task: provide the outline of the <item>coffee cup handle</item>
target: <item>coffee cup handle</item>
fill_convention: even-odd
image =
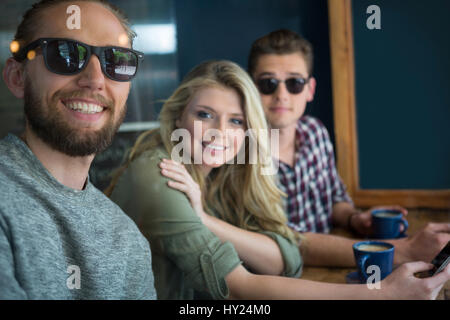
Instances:
[[[401,218],[400,223],[402,223],[404,227],[404,229],[401,234],[404,235],[405,235],[406,232],[409,226],[409,225],[406,219],[402,219]]]
[[[366,268],[365,266],[366,262],[369,257],[370,256],[366,254],[366,255],[361,256],[361,257],[358,261],[358,265],[359,271],[360,269],[363,276],[365,280],[366,279],[369,277],[366,272]]]

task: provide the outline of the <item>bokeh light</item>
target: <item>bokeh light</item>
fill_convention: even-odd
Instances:
[[[20,47],[20,46],[19,42],[14,40],[10,44],[10,51],[13,53],[15,53],[19,51]]]
[[[33,60],[35,58],[36,54],[37,53],[33,50],[30,50],[27,54],[28,61],[29,60]]]

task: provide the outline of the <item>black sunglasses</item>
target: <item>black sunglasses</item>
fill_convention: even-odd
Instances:
[[[113,80],[123,82],[130,81],[137,73],[139,61],[144,59],[144,53],[123,47],[110,46],[102,47],[92,46],[75,40],[62,38],[40,38],[30,43],[15,55],[15,59],[20,62],[27,58],[28,52],[40,46],[41,47],[46,67],[51,72],[62,75],[74,75],[80,73],[87,65],[92,54],[95,54],[99,59],[103,73],[109,78]]]
[[[298,94],[302,92],[305,86],[308,82],[310,78],[306,79],[299,77],[292,77],[294,78],[289,78],[285,80],[280,80],[273,78],[264,78],[257,80],[257,84],[259,91],[263,94],[268,95],[273,94],[276,90],[280,82],[284,82],[289,93],[294,94]]]

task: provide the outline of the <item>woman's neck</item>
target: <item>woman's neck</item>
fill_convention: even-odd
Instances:
[[[199,167],[200,171],[205,179],[208,177],[211,172],[213,168],[204,164],[203,164],[199,165]]]

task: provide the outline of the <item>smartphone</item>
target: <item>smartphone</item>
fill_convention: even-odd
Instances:
[[[438,254],[431,262],[434,266],[431,270],[426,271],[417,273],[416,276],[420,278],[432,277],[433,276],[445,269],[445,268],[450,262],[450,240],[447,244]]]

